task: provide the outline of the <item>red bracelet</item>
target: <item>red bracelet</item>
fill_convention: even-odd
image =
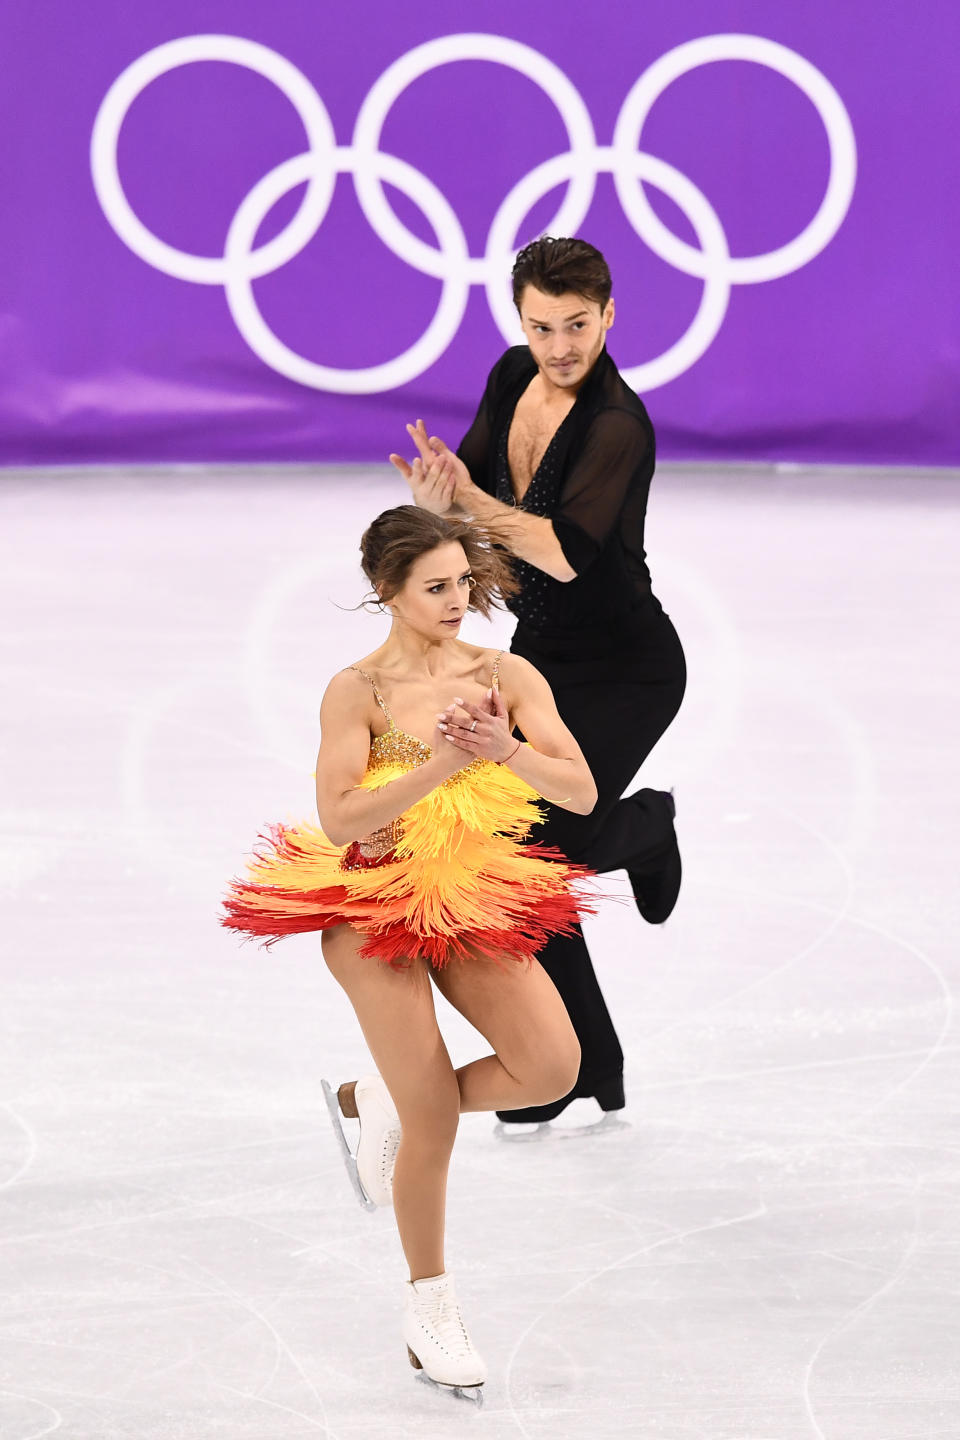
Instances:
[[[505,764],[517,754],[522,745],[522,741],[518,740],[515,750],[503,760],[495,762],[499,765]]]

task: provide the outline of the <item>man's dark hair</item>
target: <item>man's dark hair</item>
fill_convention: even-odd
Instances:
[[[517,311],[524,291],[529,284],[546,294],[554,296],[572,292],[605,308],[611,294],[612,283],[609,269],[602,253],[590,244],[578,238],[555,238],[545,234],[523,248],[517,255],[512,272],[513,298]]]

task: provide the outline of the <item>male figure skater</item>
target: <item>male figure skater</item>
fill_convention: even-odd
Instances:
[[[396,453],[389,458],[409,482],[416,503],[441,515],[455,508],[493,525],[513,554],[520,590],[509,604],[518,621],[510,649],[530,660],[550,681],[560,714],[578,741],[598,786],[599,802],[588,817],[550,806],[545,823],[531,837],[600,872],[626,868],[641,915],[650,923],[663,923],[675,905],[682,875],[671,794],[646,788],[620,798],[680,707],[686,680],[684,654],[676,631],[653,594],[644,551],[644,513],[655,462],[655,435],[644,405],[622,380],[604,344],[615,315],[610,273],[602,254],[583,240],[544,236],[519,252],[513,270],[513,295],[528,344],[508,349],[491,370],[477,415],[455,454],[419,421],[407,427],[419,453],[410,465]],[[624,1108],[623,1053],[579,928],[573,935],[553,937],[538,957],[563,998],[581,1045],[582,1061],[577,1084],[567,1096],[546,1106],[497,1113],[503,1123],[549,1121],[577,1097],[595,1097],[605,1112]]]

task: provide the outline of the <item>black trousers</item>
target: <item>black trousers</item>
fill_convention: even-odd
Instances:
[[[680,708],[687,680],[684,653],[675,627],[652,595],[621,634],[575,631],[543,636],[518,625],[510,649],[533,663],[550,682],[560,714],[580,744],[598,788],[598,804],[588,817],[548,805],[546,820],[530,837],[601,873],[622,868],[641,873],[655,871],[674,842],[669,810],[661,792],[644,788],[623,799],[623,793]],[[572,935],[552,937],[538,957],[564,1001],[582,1047],[580,1079],[569,1097],[597,1095],[610,1110],[622,1106],[623,1052],[596,977],[580,927]],[[503,1120],[550,1118],[533,1110],[500,1113]],[[556,1114],[563,1103],[539,1109]]]

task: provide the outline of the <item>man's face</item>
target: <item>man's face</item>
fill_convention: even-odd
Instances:
[[[614,303],[612,297],[604,307],[573,292],[551,297],[529,284],[523,292],[520,301],[520,316],[523,330],[532,354],[545,381],[558,389],[577,391],[603,349],[606,333],[614,320]]]

